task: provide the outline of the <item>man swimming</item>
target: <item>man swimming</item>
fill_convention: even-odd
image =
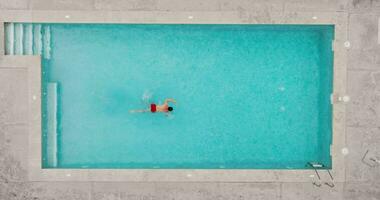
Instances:
[[[177,102],[173,99],[169,98],[164,101],[164,104],[160,105],[153,104],[155,103],[150,104],[150,108],[139,110],[130,110],[131,113],[139,113],[150,112],[155,113],[157,112],[168,113],[173,111],[173,107],[169,106],[169,102],[175,103]]]

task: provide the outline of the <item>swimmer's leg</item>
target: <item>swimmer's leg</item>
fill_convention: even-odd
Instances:
[[[150,109],[146,109],[144,110],[131,110],[128,112],[133,113],[141,113],[150,112]]]

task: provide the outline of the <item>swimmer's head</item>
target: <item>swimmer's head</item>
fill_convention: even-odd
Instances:
[[[168,107],[168,111],[173,111],[173,107]]]

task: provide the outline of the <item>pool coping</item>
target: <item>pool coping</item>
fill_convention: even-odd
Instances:
[[[4,40],[0,40],[0,68],[25,68],[28,72],[28,98],[29,106],[28,117],[29,121],[28,126],[29,135],[28,142],[28,176],[30,181],[138,181],[158,182],[165,181],[182,182],[278,182],[307,182],[318,181],[316,174],[313,170],[266,170],[250,169],[246,170],[234,169],[114,169],[42,169],[41,162],[41,62],[40,56],[4,56]],[[244,15],[240,12],[231,11],[197,12],[135,11],[126,12],[110,11],[18,11],[1,11],[0,16],[0,37],[4,38],[4,22],[65,23],[138,23],[195,24],[326,24],[335,25],[335,39],[333,44],[334,54],[334,68],[333,91],[334,97],[346,95],[347,48],[343,45],[347,38],[347,14],[340,12],[271,12],[269,19],[255,19],[249,11]],[[332,173],[335,182],[343,182],[345,178],[345,172],[344,155],[340,152],[345,146],[345,104],[334,100],[333,109],[333,137],[331,149],[332,163]],[[321,179],[325,181],[332,181],[326,171],[320,171]]]

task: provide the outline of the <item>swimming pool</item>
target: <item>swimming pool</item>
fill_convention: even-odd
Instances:
[[[42,45],[32,45],[32,53],[39,52],[43,55],[42,85],[43,141],[43,168],[158,168],[305,169],[308,162],[323,163],[326,168],[331,168],[330,146],[331,142],[331,105],[333,56],[332,45],[334,27],[329,25],[308,26],[304,25],[126,25],[53,24],[31,25],[32,32],[27,28],[29,24],[17,25],[24,33],[21,37],[15,32],[14,52],[19,52],[17,38],[32,37]],[[145,108],[147,103],[163,101],[167,97],[175,98],[178,102],[172,115],[168,117],[158,113],[132,114],[127,111],[134,109]],[[22,54],[27,48],[28,44],[24,44]]]

